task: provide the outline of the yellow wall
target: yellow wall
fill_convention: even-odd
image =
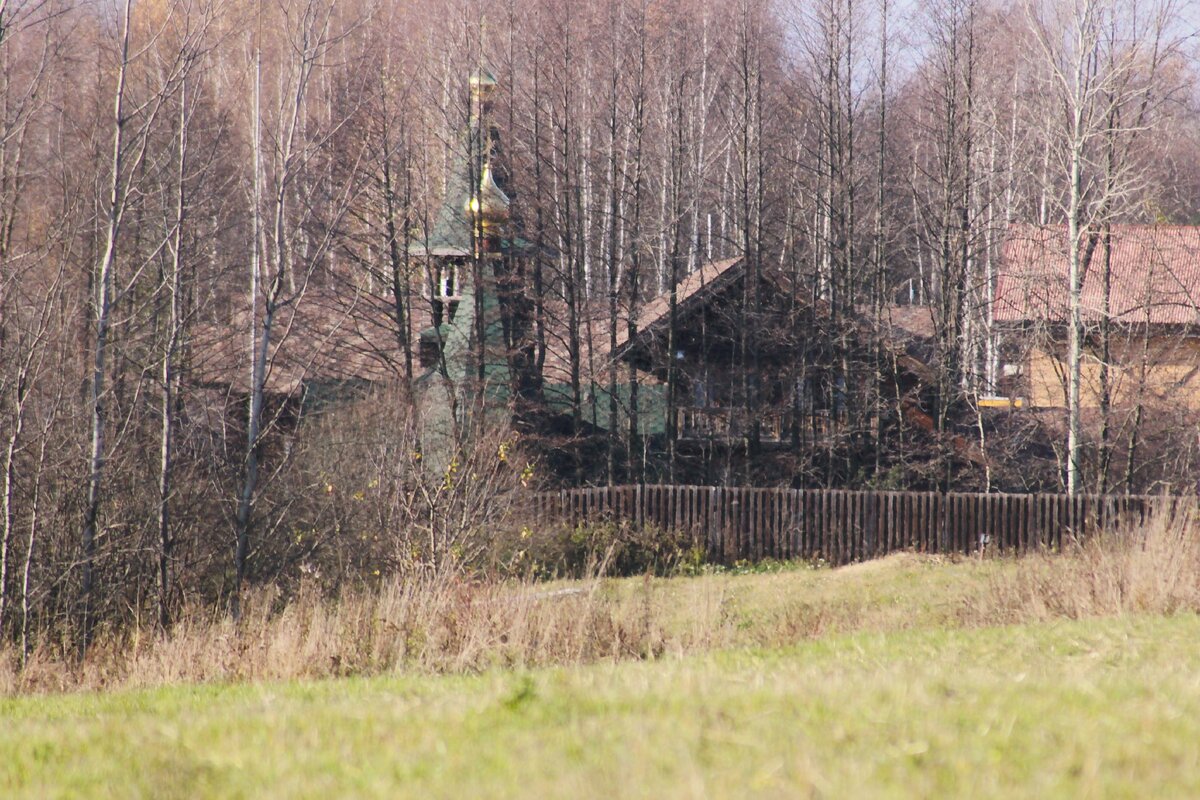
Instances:
[[[1113,404],[1117,406],[1167,402],[1200,411],[1200,340],[1180,337],[1156,337],[1147,343],[1139,337],[1128,339],[1114,338],[1109,373]],[[1033,347],[1027,360],[1029,399],[1032,405],[1044,407],[1065,407],[1067,366],[1064,349],[1057,348]],[[1082,403],[1084,407],[1098,407],[1100,394],[1100,363],[1095,354],[1088,352],[1081,366],[1082,382]]]

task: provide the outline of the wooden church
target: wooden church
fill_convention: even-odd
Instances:
[[[478,425],[512,424],[565,483],[648,481],[840,485],[862,464],[886,468],[875,454],[905,430],[935,437],[930,416],[934,378],[909,343],[885,336],[854,315],[835,315],[805,280],[750,255],[706,264],[660,295],[623,304],[614,327],[607,297],[568,308],[553,288],[537,301],[527,287],[536,260],[556,258],[521,237],[525,228],[492,109],[498,81],[483,67],[469,76],[470,115],[459,138],[438,213],[428,233],[406,243],[413,262],[406,306],[387,293],[329,287],[297,299],[286,336],[274,346],[268,392],[302,407],[308,398],[350,396],[349,390],[410,375],[423,424],[451,438]],[[235,387],[243,368],[218,358],[209,382]],[[951,450],[971,460],[959,437]]]

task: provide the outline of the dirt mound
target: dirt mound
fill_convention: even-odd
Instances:
[[[864,561],[833,569],[833,574],[841,576],[850,576],[875,573],[906,568],[933,561],[938,557],[910,552],[896,552],[883,557]]]

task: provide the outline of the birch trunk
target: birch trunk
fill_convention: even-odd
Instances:
[[[108,341],[113,294],[113,275],[125,204],[125,172],[124,157],[127,120],[125,110],[127,72],[129,63],[130,18],[132,0],[125,0],[122,13],[119,63],[113,100],[113,130],[110,165],[111,171],[106,208],[106,228],[104,249],[98,266],[97,285],[98,296],[95,301],[95,337],[92,350],[92,376],[90,392],[91,424],[86,501],[81,535],[82,577],[79,598],[79,649],[81,656],[90,641],[93,623],[91,606],[95,581],[95,557],[98,513],[102,497],[105,454],[105,379],[108,366]]]

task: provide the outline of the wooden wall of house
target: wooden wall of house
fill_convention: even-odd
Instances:
[[[1200,412],[1200,338],[1177,335],[1154,336],[1148,339],[1140,335],[1113,335],[1109,375],[1113,406],[1150,405],[1165,402]],[[1067,404],[1067,364],[1065,347],[1035,346],[1030,349],[1026,362],[1028,400],[1032,406],[1064,409]],[[1101,361],[1097,353],[1088,353],[1082,365],[1082,403],[1085,408],[1097,408],[1101,403]]]

